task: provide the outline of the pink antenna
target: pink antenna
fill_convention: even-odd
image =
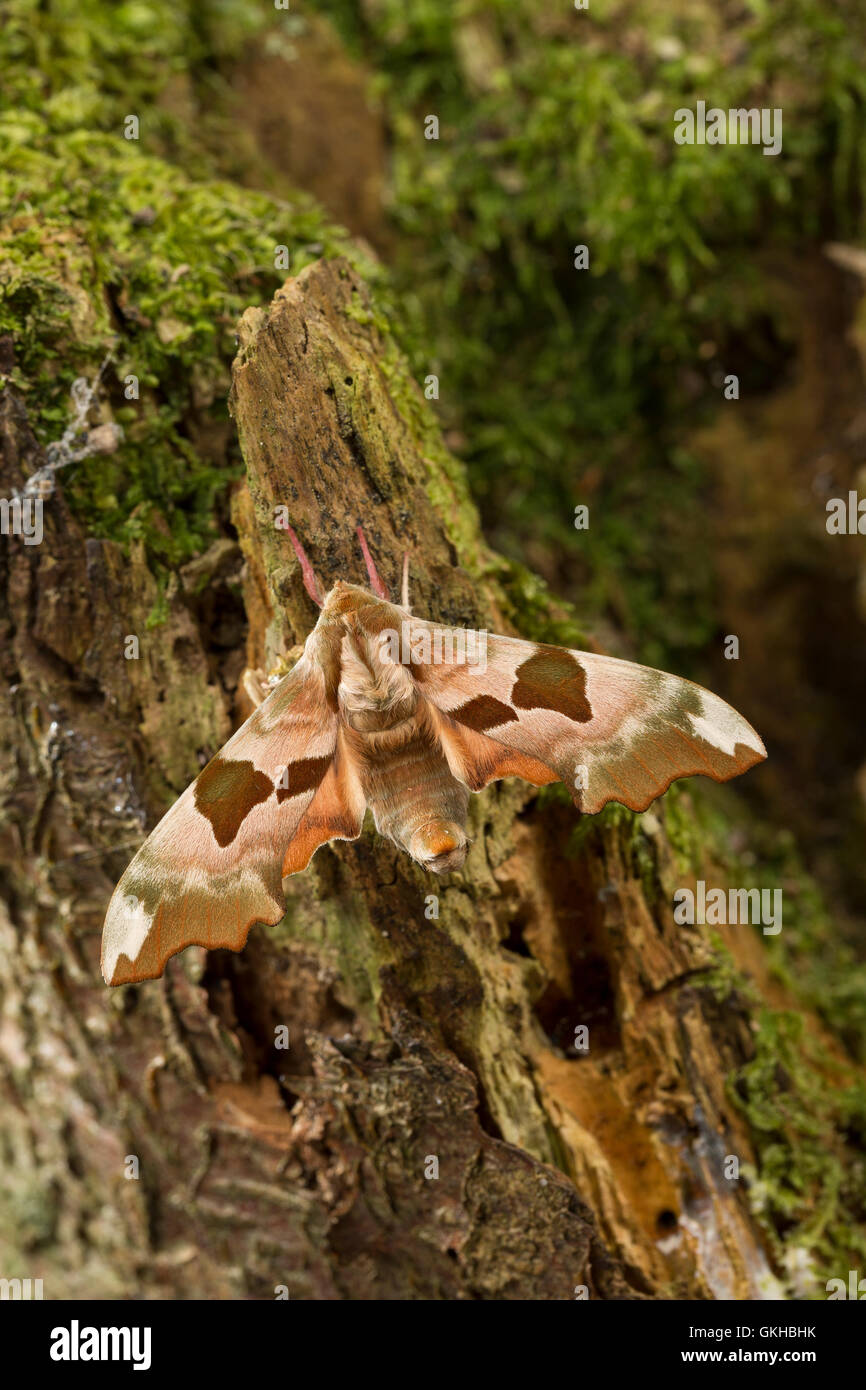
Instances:
[[[390,601],[388,592],[378,575],[362,528],[359,523],[356,530],[369,579],[371,588],[376,595],[386,601]]]
[[[401,604],[405,609],[409,609],[410,605],[409,598],[409,552],[405,550],[403,558],[402,580],[401,591]]]
[[[287,524],[285,528],[301,568],[304,585],[308,594],[318,608],[322,608],[323,602],[316,577],[311,564],[292,527]]]

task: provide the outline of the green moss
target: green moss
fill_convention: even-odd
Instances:
[[[142,139],[151,152],[166,155],[197,176],[212,176],[218,166],[208,144],[218,103],[219,63],[233,59],[264,26],[288,28],[295,17],[266,12],[252,0],[182,0],[169,6],[162,0],[128,0],[120,5],[99,0],[5,0],[0,38],[0,61],[4,73],[0,125],[4,142],[21,132],[29,139],[46,129],[59,136],[88,130],[120,133],[125,117],[137,113],[142,124]]]
[[[145,628],[149,631],[164,624],[168,618],[169,608],[166,591],[163,587],[145,621]]]
[[[752,1057],[727,1077],[728,1096],[748,1125],[757,1161],[746,1174],[750,1200],[782,1270],[789,1272],[792,1295],[824,1297],[826,1280],[861,1266],[866,1255],[866,1170],[862,1157],[866,1128],[866,1086],[856,1064],[863,1060],[866,1037],[863,1027],[866,972],[839,938],[833,917],[816,886],[801,867],[791,836],[751,822],[726,788],[673,787],[651,813],[662,816],[682,873],[710,878],[714,884],[783,889],[783,930],[776,938],[761,937],[774,971],[803,1010],[765,1008],[758,990],[716,935],[711,935],[713,966],[690,979],[690,987],[708,991],[723,1009],[747,1010],[753,1022]],[[626,874],[640,880],[647,903],[661,902],[663,893],[652,840],[643,833],[643,816],[611,802],[598,816],[579,821],[567,846],[570,855],[616,856]],[[852,1062],[829,1050],[810,1029],[805,1009],[816,1011],[848,1046]],[[538,801],[564,798],[564,788],[544,789]]]
[[[698,871],[701,859],[705,851],[701,830],[694,814],[693,783],[675,782],[668,790],[664,797],[665,820],[665,831],[675,857],[678,869],[684,874]]]
[[[505,613],[522,637],[532,640],[577,649],[585,649],[590,645],[586,631],[580,623],[572,605],[553,597],[547,585],[536,575],[517,561],[506,565],[499,563],[497,577],[505,599]]]
[[[109,351],[113,360],[103,379],[111,408],[126,434],[114,455],[84,461],[64,472],[64,485],[73,507],[92,534],[146,542],[150,556],[174,566],[202,549],[222,526],[227,483],[241,472],[240,457],[228,419],[226,401],[237,319],[248,305],[268,302],[286,275],[274,268],[275,246],[288,246],[294,272],[324,253],[348,252],[375,280],[375,274],[307,198],[289,205],[218,182],[196,183],[170,165],[116,136],[79,132],[8,150],[0,181],[0,200],[17,210],[0,235],[0,333],[12,333],[15,345],[14,385],[25,395],[33,426],[46,443],[60,436],[69,414],[69,389],[77,375],[93,376]],[[126,400],[132,377],[137,377],[139,400]]]
[[[637,813],[616,802],[610,802],[597,815],[581,817],[575,825],[568,840],[565,853],[570,860],[585,856],[594,856],[617,864],[617,874],[640,882],[644,900],[651,909],[662,902],[664,890],[661,881],[654,842],[645,825],[645,817],[659,818],[660,808],[654,808],[648,813]],[[546,799],[555,788],[543,788],[542,795]],[[571,799],[564,787],[559,787],[564,796],[556,799]]]
[[[850,1067],[840,1066],[808,1033],[802,1016],[796,1012],[763,1009],[758,1017],[754,1057],[731,1076],[728,1087],[730,1098],[747,1120],[756,1152],[757,1170],[749,1185],[750,1201],[782,1262],[790,1265],[790,1250],[807,1250],[816,1266],[815,1297],[824,1297],[826,1281],[862,1264],[866,1253],[866,1171],[854,1148],[860,1148],[866,1128],[866,1088]]]
[[[866,1062],[866,964],[845,937],[842,915],[826,899],[815,880],[805,871],[792,835],[786,832],[760,834],[755,840],[757,861],[753,868],[753,880],[761,887],[782,887],[784,915],[781,934],[767,940],[767,953],[774,973],[788,990],[819,1014],[827,1026],[835,1032],[850,1054],[860,1062]]]
[[[674,788],[666,794],[666,827],[675,844],[680,834],[684,868],[697,876],[706,871],[708,860],[717,865],[720,882],[769,891],[782,890],[782,929],[776,936],[760,936],[772,973],[793,997],[818,1014],[856,1062],[866,1062],[866,966],[846,939],[841,915],[805,868],[793,834],[751,813],[732,789],[712,787]]]
[[[534,0],[498,0],[451,7],[424,0],[390,0],[360,8],[346,0],[313,0],[373,70],[391,136],[395,279],[403,296],[417,305],[425,329],[418,353],[440,377],[439,417],[465,440],[461,448],[492,541],[515,561],[524,559],[529,543],[563,557],[584,613],[611,612],[639,641],[641,658],[658,666],[675,654],[682,670],[715,633],[713,578],[701,519],[712,498],[700,463],[681,449],[685,430],[719,404],[721,378],[733,358],[751,392],[775,378],[791,350],[783,306],[771,295],[760,257],[767,251],[857,232],[866,186],[862,132],[866,85],[863,15],[829,13],[819,0],[780,0],[721,16],[709,0],[675,12],[654,0],[638,0],[624,21],[621,7],[542,14]],[[783,106],[783,154],[770,159],[748,145],[717,149],[674,144],[674,111],[700,98],[723,107]],[[574,532],[574,504],[590,505],[590,530]],[[573,247],[590,247],[589,271],[573,268]],[[440,119],[439,140],[423,138],[428,114]]]
[[[691,983],[706,986],[723,1007],[735,997],[751,1009],[754,1018],[753,1057],[728,1077],[729,1098],[747,1121],[756,1155],[756,1169],[748,1174],[750,1199],[782,1266],[790,1270],[796,1295],[797,1250],[807,1252],[813,1265],[815,1297],[825,1297],[825,1281],[858,1266],[866,1255],[866,1172],[862,1157],[866,1127],[866,1087],[856,1067],[834,1055],[811,1032],[804,1012],[763,1008],[756,988],[737,966],[718,938],[713,938],[714,966]],[[704,854],[723,864],[721,883],[783,889],[783,929],[777,937],[761,937],[773,969],[794,1000],[819,1014],[847,1047],[856,1063],[866,1055],[864,1020],[866,971],[840,939],[833,917],[816,886],[801,867],[790,835],[753,825],[744,850],[741,811],[736,831],[713,797],[694,796],[693,823]],[[701,872],[701,860],[693,861],[692,872]]]
[[[322,848],[304,878],[290,879],[287,885],[287,914],[277,926],[265,929],[276,945],[298,942],[313,944],[330,959],[339,982],[338,991],[341,1002],[365,1020],[372,1036],[380,1031],[378,1004],[381,991],[381,970],[392,959],[387,940],[370,921],[361,895],[354,891],[348,892],[335,884],[333,852]],[[319,875],[328,877],[323,888]],[[372,833],[369,826],[364,834]]]
[[[866,1255],[866,1175],[862,1155],[866,1133],[866,1088],[856,1065],[866,1059],[866,969],[840,935],[835,913],[803,866],[792,835],[750,815],[729,788],[672,788],[666,797],[666,827],[689,873],[708,876],[711,862],[713,883],[783,890],[782,930],[777,936],[760,938],[772,971],[801,1009],[814,1011],[844,1044],[853,1062],[842,1060],[816,1039],[804,1012],[763,1008],[757,987],[744,975],[718,938],[713,938],[714,965],[697,980],[724,1006],[736,999],[748,1006],[754,1018],[753,1057],[728,1077],[729,1098],[747,1121],[756,1155],[755,1171],[749,1174],[750,1199],[783,1268],[791,1270],[792,1290],[797,1296],[797,1251],[807,1252],[813,1269],[815,1296],[825,1297],[825,1281],[859,1266]]]
[[[0,232],[0,334],[12,334],[15,353],[14,386],[26,396],[31,422],[45,444],[60,436],[69,418],[69,390],[76,376],[93,377],[109,351],[113,359],[104,376],[102,409],[124,427],[124,442],[114,454],[83,461],[64,471],[64,489],[88,532],[124,543],[143,540],[152,563],[173,568],[203,549],[225,526],[227,486],[241,471],[241,460],[225,404],[237,321],[245,307],[268,302],[288,273],[275,267],[275,249],[285,245],[292,274],[323,254],[347,254],[375,285],[383,275],[305,195],[284,203],[218,178],[219,169],[235,169],[242,152],[219,87],[219,66],[236,61],[247,38],[297,22],[244,0],[169,5],[138,0],[117,6],[98,2],[9,0],[0,32],[0,142],[4,148],[0,201],[8,216]],[[139,117],[139,139],[123,138],[128,115]]]
[[[699,463],[681,449],[682,433],[718,401],[718,368],[734,354],[752,389],[778,372],[789,348],[783,311],[766,288],[752,229],[772,225],[773,248],[856,233],[864,186],[862,17],[829,15],[817,0],[783,0],[720,19],[709,2],[672,17],[656,0],[641,0],[630,14],[625,44],[620,13],[562,11],[556,23],[542,22],[532,0],[441,7],[428,0],[389,0],[361,11],[345,0],[314,0],[371,66],[390,132],[398,338],[417,381],[434,369],[441,379],[440,420],[457,429],[491,539],[519,562],[529,540],[567,558],[584,615],[604,613],[635,634],[642,660],[686,669],[715,633],[713,578],[701,521],[710,486]],[[191,554],[212,529],[234,453],[209,470],[177,398],[195,361],[201,361],[204,428],[224,419],[221,403],[236,307],[265,301],[279,279],[272,271],[274,243],[289,244],[297,270],[311,246],[335,247],[317,213],[281,232],[274,205],[213,181],[220,172],[236,176],[251,148],[230,118],[224,82],[250,39],[279,51],[306,23],[302,14],[269,10],[252,0],[134,0],[110,7],[104,0],[7,0],[0,42],[0,136],[13,161],[4,191],[17,211],[65,220],[64,195],[72,182],[76,222],[110,247],[116,224],[135,249],[170,276],[184,263],[196,267],[171,285],[132,283],[126,297],[132,319],[118,325],[116,300],[108,308],[108,327],[119,333],[121,369],[147,349],[160,321],[164,342],[140,377],[163,410],[164,432],[136,437],[134,412],[122,405],[136,462],[150,463],[154,481],[133,528],[170,563]],[[709,94],[721,106],[785,101],[784,153],[771,160],[752,147],[726,147],[708,161],[705,149],[673,143],[673,111]],[[64,300],[51,273],[8,286],[8,318],[27,330],[45,368],[56,351],[48,340],[79,292],[102,294],[128,267],[112,263],[70,269]],[[430,488],[460,546],[473,532],[450,459],[432,450]],[[81,499],[101,531],[120,534],[120,495],[129,479],[116,460],[102,464],[105,482]],[[142,120],[140,150],[166,161],[145,188],[117,173],[123,120],[132,112]],[[184,167],[176,246],[158,246],[176,196],[167,166]],[[41,405],[40,422],[62,424],[63,392]],[[154,197],[159,215],[152,227],[127,225]],[[574,503],[590,505],[590,530],[574,532]],[[590,246],[590,271],[573,269],[573,245]],[[441,120],[439,141],[422,138],[428,112]],[[157,496],[178,513],[163,526],[154,511]],[[533,604],[524,592],[514,598],[524,620]],[[196,256],[200,212],[204,255]],[[62,351],[57,374],[68,384]],[[25,151],[30,173],[15,167]]]
[[[4,1277],[32,1277],[32,1253],[51,1244],[56,1234],[60,1204],[57,1184],[34,1180],[32,1184],[25,1179],[12,1187],[0,1187],[0,1224],[4,1257],[8,1257],[10,1264],[4,1263]]]
[[[866,1172],[861,1157],[866,1131],[866,1088],[857,1070],[835,1057],[810,1034],[804,1015],[796,1011],[761,1007],[761,996],[717,935],[711,935],[714,964],[689,980],[689,988],[708,992],[722,1009],[748,1010],[752,1020],[751,1058],[728,1075],[726,1087],[730,1102],[747,1123],[756,1163],[743,1165],[742,1174],[752,1209],[764,1233],[778,1268],[787,1276],[789,1296],[826,1298],[826,1281],[862,1264],[866,1251]]]
[[[709,933],[713,954],[713,963],[709,968],[693,979],[693,983],[710,992],[719,1004],[730,1003],[735,995],[754,1007],[760,1006],[760,997],[754,985],[737,966],[732,955],[716,933]]]
[[[734,351],[751,384],[779,370],[788,347],[782,308],[769,296],[753,243],[753,227],[771,216],[775,246],[800,244],[804,235],[850,234],[865,181],[859,138],[866,80],[858,55],[861,21],[828,15],[816,0],[789,0],[727,18],[722,44],[714,6],[700,4],[674,18],[650,0],[631,13],[625,45],[619,16],[564,11],[556,24],[541,23],[533,0],[442,8],[427,0],[390,1],[362,11],[342,0],[316,0],[373,70],[392,139],[394,254],[399,320],[388,317],[417,382],[434,369],[441,382],[440,421],[456,428],[491,539],[519,562],[529,540],[566,557],[586,616],[604,612],[636,635],[642,660],[686,669],[715,633],[713,578],[701,523],[709,483],[699,463],[681,450],[683,431],[719,400],[710,376]],[[132,0],[128,3],[8,0],[0,42],[0,138],[12,154],[12,208],[45,216],[44,190],[61,221],[68,183],[92,186],[91,201],[72,209],[89,234],[120,229],[137,249],[170,276],[184,263],[195,267],[172,285],[130,285],[131,321],[118,324],[115,299],[107,326],[120,334],[120,369],[147,349],[161,321],[159,361],[140,374],[155,406],[171,384],[163,432],[136,437],[134,413],[123,408],[136,463],[150,460],[155,483],[133,528],[170,564],[191,554],[212,531],[234,452],[205,468],[200,436],[190,437],[178,392],[198,359],[205,428],[224,419],[221,404],[236,308],[265,302],[280,278],[272,270],[274,244],[288,244],[297,270],[311,247],[346,249],[312,209],[293,207],[285,230],[273,204],[214,182],[220,172],[235,176],[251,152],[230,116],[223,83],[249,40],[260,39],[276,51],[306,24],[302,14],[270,11],[251,0]],[[673,144],[673,111],[709,93],[719,105],[764,104],[784,90],[785,151],[772,160],[751,147],[728,147],[708,161],[702,148]],[[15,282],[7,308],[17,326],[26,320],[44,365],[54,351],[47,339],[72,302],[56,295],[56,275],[37,274],[37,282]],[[473,530],[451,459],[432,448],[430,486],[460,549]],[[103,465],[105,482],[81,499],[102,532],[118,535],[127,478],[116,459]],[[140,150],[166,161],[145,188],[116,174],[124,118],[134,112],[142,120]],[[184,169],[176,247],[158,244],[174,214],[168,165]],[[105,265],[84,266],[80,288],[104,292]],[[159,219],[151,228],[127,223],[156,196]],[[158,496],[180,514],[165,520],[173,541],[159,540]],[[572,268],[572,247],[585,242],[592,249],[589,273]],[[43,425],[64,419],[62,392],[40,410]],[[432,111],[442,123],[438,142],[423,139],[423,117]],[[590,530],[574,532],[575,503],[590,506]],[[113,145],[115,173],[93,179]],[[532,597],[522,592],[514,604],[526,620]],[[128,269],[112,257],[108,285]],[[21,151],[33,162],[19,189]],[[201,212],[202,256],[194,240]]]

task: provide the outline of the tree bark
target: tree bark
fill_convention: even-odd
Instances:
[[[726,1158],[752,1159],[748,1134],[726,1094],[725,1076],[752,1055],[751,1004],[730,992],[721,1003],[704,932],[673,925],[669,901],[679,878],[662,801],[641,818],[616,810],[584,822],[564,799],[509,781],[471,800],[471,850],[463,873],[434,880],[367,826],[358,842],[322,847],[306,872],[287,881],[288,915],[276,929],[254,928],[243,953],[187,951],[171,960],[161,981],[107,991],[98,972],[101,921],[113,885],[141,838],[246,712],[239,668],[268,667],[308,634],[316,616],[275,509],[286,507],[323,585],[365,578],[354,530],[362,522],[382,578],[397,590],[403,551],[409,550],[413,610],[441,622],[509,632],[566,622],[565,613],[485,547],[460,467],[448,454],[379,310],[350,266],[336,259],[313,265],[242,321],[231,399],[249,477],[232,503],[239,544],[223,539],[171,581],[155,623],[158,588],[143,556],[85,536],[57,493],[46,507],[44,544],[4,546],[0,797],[3,801],[0,1066],[7,1102],[0,1195],[0,1273],[44,1278],[46,1297],[196,1297],[403,1298],[748,1297],[773,1288],[767,1258],[740,1184],[727,1177]],[[4,496],[42,462],[22,404],[7,387],[0,396]],[[589,1052],[573,1046],[580,1025],[589,1027]],[[139,659],[124,656],[128,636],[139,637]]]

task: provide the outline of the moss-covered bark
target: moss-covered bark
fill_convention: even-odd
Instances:
[[[511,487],[548,539],[570,526],[571,484],[606,497],[611,526],[581,576],[580,620],[525,568],[505,562],[484,544],[462,466],[448,452],[393,332],[392,291],[383,271],[268,164],[301,120],[287,81],[309,35],[294,14],[263,34],[260,6],[182,6],[148,38],[149,6],[125,7],[113,27],[93,0],[87,38],[72,44],[71,4],[6,4],[0,191],[11,215],[0,231],[0,497],[23,485],[68,424],[71,381],[109,360],[89,425],[122,425],[123,446],[61,472],[39,548],[3,538],[0,728],[0,1066],[6,1099],[0,1129],[0,1272],[45,1278],[46,1296],[271,1297],[279,1284],[298,1297],[532,1297],[743,1296],[758,1290],[811,1297],[866,1256],[866,1087],[836,1039],[863,1060],[863,973],[774,812],[756,819],[725,789],[675,788],[642,818],[615,808],[582,823],[555,793],[502,784],[473,801],[473,848],[464,875],[432,883],[367,829],[358,843],[325,849],[289,887],[289,912],[277,929],[254,931],[243,955],[184,953],[159,983],[109,994],[98,978],[99,929],[110,890],[137,843],[245,712],[242,666],[267,666],[306,632],[314,616],[270,509],[285,502],[325,581],[362,575],[352,530],[363,519],[384,577],[393,582],[408,543],[418,612],[583,646],[615,615],[646,655],[703,647],[721,620],[706,609],[705,530],[682,542],[682,514],[701,515],[703,484],[689,451],[648,452],[631,410],[662,399],[629,344],[688,361],[705,330],[732,347],[769,301],[749,262],[739,294],[697,255],[673,295],[657,273],[671,246],[650,240],[621,284],[613,250],[603,278],[564,287],[549,248],[571,245],[588,198],[600,242],[621,254],[641,208],[666,206],[663,177],[639,207],[623,204],[618,159],[587,161],[582,126],[601,129],[647,55],[620,53],[612,30],[597,54],[515,20],[529,47],[511,92],[483,85],[502,57],[495,36],[426,3],[384,8],[364,40],[377,63],[421,71],[409,104],[388,96],[401,236],[394,258],[427,343],[412,340],[414,375],[437,369],[447,387],[441,408],[482,489]],[[709,876],[786,887],[785,934],[769,945],[749,929],[673,929],[672,888]],[[823,130],[842,206],[855,179],[851,140],[859,82],[835,21],[816,50],[794,43],[842,114]],[[838,396],[799,416],[794,406],[821,399],[813,369],[746,431],[701,436],[693,449],[763,462],[759,443],[792,414],[818,443]],[[774,165],[740,163],[747,186],[723,173],[696,229],[735,254]],[[808,5],[765,17],[750,63],[716,75],[734,100],[773,66],[776,35],[809,34]],[[259,69],[287,95],[275,138],[265,99],[246,114],[212,83],[215,68],[248,82]],[[378,152],[353,164],[349,144],[340,179],[318,190],[338,214],[381,175]],[[664,107],[613,132],[641,164],[657,160]],[[417,110],[439,92],[456,136],[432,152],[418,143]],[[823,154],[797,145],[800,157],[766,188],[784,199],[802,176],[824,188]],[[719,553],[737,617],[751,603],[735,527]],[[656,50],[651,65],[671,97],[707,77]],[[233,397],[249,481],[243,472],[225,402],[238,318],[246,306]],[[363,79],[334,60],[341,119],[350,121]],[[518,140],[519,125],[556,58],[554,101]],[[553,206],[542,148],[576,174]],[[660,564],[658,516],[667,517],[686,560]],[[678,415],[691,378],[665,370],[664,409]],[[140,147],[119,133],[130,107],[148,116]],[[275,247],[302,273],[276,295]],[[770,591],[797,561],[796,535],[784,565],[762,569]],[[601,323],[609,327],[601,368],[584,376]],[[795,663],[783,598],[777,654]],[[803,132],[814,115],[813,85],[799,81]],[[641,318],[660,293],[666,313],[641,334]],[[549,574],[567,573],[537,545],[532,559]],[[541,213],[546,252],[526,262]],[[575,455],[575,411],[593,439]],[[590,1027],[589,1054],[572,1046],[577,1025]],[[597,429],[607,436],[601,474],[594,464]],[[273,1048],[277,1026],[289,1026],[290,1049]],[[124,1178],[124,1156],[140,1159],[139,1179]],[[656,15],[648,33],[663,41],[669,18]],[[276,192],[244,192],[218,172]],[[726,1178],[726,1155],[740,1160],[740,1182]],[[386,239],[366,201],[370,235]],[[501,165],[507,147],[525,171]]]
[[[271,1296],[279,1284],[301,1297],[569,1297],[584,1284],[593,1296],[744,1296],[773,1284],[743,1184],[724,1180],[724,1155],[753,1158],[751,1135],[725,1091],[728,1072],[755,1059],[751,1005],[706,972],[714,958],[700,931],[675,931],[667,905],[675,875],[663,808],[642,816],[607,814],[584,831],[554,796],[537,805],[518,783],[494,787],[473,802],[473,846],[465,871],[440,885],[373,835],[320,851],[307,873],[290,881],[288,917],[276,930],[255,929],[243,954],[185,952],[157,983],[110,993],[98,981],[99,924],[112,880],[148,821],[226,733],[229,704],[214,671],[213,619],[239,558],[219,547],[164,597],[164,621],[146,628],[153,584],[139,556],[124,566],[114,541],[85,539],[58,493],[48,508],[45,544],[4,550],[9,622],[3,645],[4,699],[4,1079],[14,1102],[4,1134],[2,1249],[4,1268],[42,1276],[50,1295]],[[232,395],[253,499],[236,498],[253,659],[303,636],[313,616],[271,509],[288,504],[325,584],[358,568],[352,526],[362,516],[383,574],[395,575],[403,545],[411,544],[414,603],[435,618],[510,626],[519,618],[498,563],[484,548],[459,474],[432,436],[424,405],[355,271],[342,260],[315,265],[244,321]],[[8,387],[3,396],[4,486],[18,485],[40,460],[22,404]],[[589,1054],[570,1046],[577,1023],[590,1026]],[[140,661],[123,660],[126,633],[140,634]],[[289,1050],[274,1048],[279,1025],[289,1027]],[[128,1155],[140,1160],[138,1180],[123,1176]]]
[[[170,592],[161,624],[145,627],[154,584],[139,558],[124,567],[115,542],[84,539],[58,492],[51,501],[43,546],[12,545],[3,551],[9,619],[4,636],[4,831],[3,1071],[13,1110],[4,1129],[0,1247],[8,1274],[36,1268],[50,1296],[270,1296],[282,1284],[295,1296],[360,1297],[568,1296],[575,1282],[602,1296],[629,1295],[616,1261],[604,1249],[590,1214],[563,1176],[501,1141],[491,1120],[486,1131],[478,1113],[478,1079],[457,1060],[476,1046],[471,1019],[484,1007],[475,973],[459,944],[427,926],[419,886],[393,885],[388,911],[395,939],[368,908],[381,872],[381,850],[362,842],[348,863],[328,850],[298,889],[285,923],[272,934],[257,932],[241,958],[187,952],[151,990],[109,994],[97,979],[99,926],[110,877],[125,855],[109,846],[141,828],[143,808],[166,800],[148,778],[156,768],[171,783],[178,753],[189,774],[226,733],[226,711],[211,682],[191,592]],[[18,487],[41,460],[20,400],[7,387],[2,420],[4,486]],[[429,939],[405,981],[397,968],[409,939]],[[432,1008],[412,1009],[415,993],[437,992],[446,1008],[435,1028]],[[291,575],[274,561],[272,599],[279,602]],[[285,1055],[274,1048],[274,1024],[289,1026],[291,1046]],[[140,659],[124,661],[124,639],[140,636]],[[454,1049],[442,1045],[442,1027],[466,1041]],[[431,1158],[439,1159],[440,1178],[425,1179]],[[125,1177],[131,1157],[141,1165],[137,1177]],[[383,434],[393,445],[396,412]]]

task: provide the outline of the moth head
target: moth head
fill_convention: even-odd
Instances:
[[[368,589],[339,579],[325,597],[323,608],[324,613],[330,616],[342,616],[380,602]]]
[[[468,841],[464,830],[456,823],[433,819],[415,830],[409,840],[408,851],[412,858],[429,871],[440,874],[458,870],[463,866],[468,850]]]

